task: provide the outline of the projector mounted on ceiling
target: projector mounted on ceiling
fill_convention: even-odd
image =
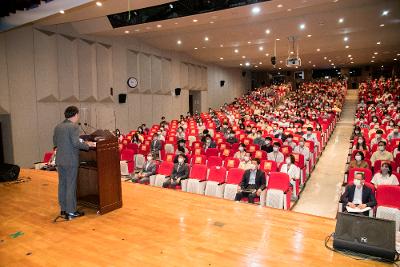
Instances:
[[[297,67],[301,66],[301,60],[299,56],[299,48],[298,41],[296,44],[296,39],[298,39],[294,36],[290,36],[289,38],[288,36],[289,46],[288,53],[288,57],[286,60],[286,66],[289,67]],[[296,46],[296,50],[295,52],[295,48]]]

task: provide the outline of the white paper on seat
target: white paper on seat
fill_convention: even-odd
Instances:
[[[284,194],[282,190],[273,189],[269,189],[268,191],[267,189],[266,200],[266,206],[275,208],[282,209],[284,206]]]
[[[218,182],[212,181],[208,181],[206,182],[205,195],[210,196],[216,196],[217,186],[218,188]]]
[[[396,231],[400,231],[400,210],[396,208],[385,207],[383,206],[379,206],[377,209],[376,213],[376,217],[379,218],[390,220],[392,220],[396,222]]]
[[[128,164],[126,161],[120,161],[120,165],[121,175],[126,176],[128,176],[129,175]]]
[[[162,186],[166,179],[165,175],[157,174],[155,178],[154,186],[161,187],[162,187]]]
[[[225,187],[223,198],[226,199],[234,200],[237,192],[238,190],[238,185],[234,184],[226,184]]]
[[[360,213],[371,210],[371,208],[369,207],[367,207],[363,209],[356,208],[352,208],[348,206],[346,206],[346,210],[349,212],[358,213]]]

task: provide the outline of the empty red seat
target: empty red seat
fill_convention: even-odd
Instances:
[[[223,161],[222,158],[221,158],[217,156],[211,156],[207,158],[207,167],[210,168],[214,166],[222,166]]]
[[[227,170],[230,170],[232,168],[238,168],[239,164],[240,164],[240,160],[238,158],[228,157],[229,158],[225,158],[224,163],[223,167],[224,166]]]

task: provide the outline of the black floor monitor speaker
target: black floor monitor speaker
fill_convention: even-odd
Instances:
[[[0,182],[4,182],[17,180],[18,176],[19,176],[20,168],[19,166],[10,164],[0,164]]]
[[[333,247],[338,250],[342,250],[351,251],[364,254],[382,258],[392,261],[394,260],[396,255],[395,242],[395,238],[396,230],[395,221],[393,221],[346,213],[338,213],[336,227],[334,236]]]

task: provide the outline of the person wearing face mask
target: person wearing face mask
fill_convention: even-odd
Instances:
[[[394,158],[398,157],[397,156],[400,152],[400,143],[399,141],[398,147],[394,149],[393,154]]]
[[[261,150],[268,152],[266,153],[271,153],[273,151],[272,138],[268,136],[265,139],[265,141],[263,145],[261,146]]]
[[[246,126],[245,134],[248,135],[250,135],[252,133],[252,129],[251,126]]]
[[[283,128],[279,128],[274,136],[274,137],[283,140],[281,141],[285,141],[287,137],[283,132],[284,132],[284,129]]]
[[[400,138],[399,127],[397,124],[396,127],[395,125],[391,133],[389,133],[387,137],[389,142],[394,139],[398,139]]]
[[[352,151],[357,150],[370,151],[369,146],[367,146],[366,142],[364,137],[358,137],[356,143],[353,145],[352,150]]]
[[[363,136],[361,130],[362,129],[358,126],[357,125],[354,129],[354,130],[350,139],[353,140],[356,138],[361,137]]]
[[[303,155],[304,156],[304,160],[306,164],[306,169],[308,173],[309,167],[311,154],[309,149],[306,145],[305,147],[305,139],[300,137],[298,145],[293,149],[293,153],[298,153]]]
[[[238,187],[238,191],[235,197],[235,201],[240,201],[243,197],[247,197],[249,203],[254,203],[254,198],[261,195],[262,191],[266,188],[266,182],[265,173],[258,169],[260,163],[260,159],[253,159],[250,164],[252,164],[250,168],[244,172],[241,182]]]
[[[185,140],[185,133],[183,128],[181,127],[179,127],[177,132],[176,135],[177,139],[180,140]]]
[[[265,139],[262,136],[262,132],[263,131],[259,130],[258,129],[256,138],[254,138],[253,143],[260,146],[260,147],[265,143]]]
[[[188,154],[189,152],[190,151],[186,148],[186,144],[185,140],[179,140],[177,143],[177,151],[176,149],[175,154],[178,154],[178,149],[181,148],[180,152],[181,150],[184,154]]]
[[[150,145],[150,150],[154,158],[157,159],[159,158],[160,151],[162,148],[162,143],[159,139],[159,136],[156,134],[154,134],[153,138]]]
[[[251,156],[250,158],[250,153],[246,153],[244,157],[243,156],[243,161],[241,161],[238,167],[239,168],[244,170],[248,170],[252,167]]]
[[[376,135],[376,131],[380,129],[381,130],[378,124],[374,124],[376,125],[372,125],[370,128],[369,133],[368,131],[368,136],[371,137],[373,133],[374,134],[375,133]]]
[[[205,151],[209,148],[216,148],[216,144],[212,139],[210,135],[207,135],[206,138],[206,140],[203,146]]]
[[[158,130],[157,133],[157,138],[161,141],[165,142],[165,138],[164,135],[163,135],[161,130]]]
[[[295,159],[294,155],[290,154],[285,160],[285,162],[281,167],[280,172],[282,172],[288,174],[290,178],[290,183],[294,190],[293,191],[293,197],[295,200],[298,196],[298,192],[295,190],[296,186],[296,180],[300,179],[300,169],[299,167],[295,165]]]
[[[296,144],[293,140],[293,136],[292,134],[288,134],[287,137],[287,138],[283,144],[286,146],[288,146],[292,147],[292,151],[295,148]]]
[[[234,154],[234,158],[238,158],[241,161],[243,161],[245,156],[246,156],[246,145],[242,143],[241,143],[238,148],[238,151]]]
[[[147,159],[144,165],[142,170],[134,175],[131,181],[135,183],[140,182],[138,183],[144,184],[149,182],[151,176],[156,174],[156,165],[154,160],[152,154],[149,153],[147,156]]]
[[[346,186],[345,191],[341,197],[340,201],[344,206],[348,206],[354,208],[363,209],[367,207],[374,208],[376,205],[376,200],[371,188],[364,185],[365,179],[363,173],[356,173],[354,179],[353,183]],[[362,214],[368,216],[369,211],[367,211]]]
[[[306,134],[303,135],[303,137],[305,140],[314,142],[314,145],[316,152],[318,147],[319,147],[319,143],[317,137],[313,132],[312,134],[313,128],[311,127],[307,127],[307,131]]]
[[[378,144],[378,150],[372,154],[372,155],[370,160],[373,167],[376,160],[387,161],[393,161],[393,156],[390,152],[386,151],[386,142],[382,141],[381,140]]]
[[[381,141],[385,141],[386,143],[386,140],[382,137],[383,133],[383,131],[379,129],[376,132],[376,134],[375,139],[374,137],[371,141],[371,147],[376,144],[377,144]]]
[[[277,162],[277,164],[278,164],[284,161],[284,155],[279,150],[281,146],[279,142],[274,142],[273,145],[273,151],[267,154],[268,156],[267,155],[268,160],[271,160]]]
[[[175,189],[177,185],[181,185],[181,180],[187,179],[189,175],[189,169],[186,163],[185,164],[185,159],[184,155],[180,154],[178,157],[178,163],[175,163],[172,172],[170,176],[166,178],[166,180],[163,184],[164,189],[165,188],[170,188]]]
[[[231,131],[228,135],[226,139],[226,142],[230,143],[231,145],[235,143],[238,143],[238,140],[235,135],[233,131],[231,129]]]
[[[379,185],[399,185],[399,182],[397,178],[393,173],[392,175],[392,166],[386,162],[381,165],[381,172],[378,172],[374,175],[372,181],[371,179],[371,183],[375,185],[376,189]]]
[[[368,164],[364,159],[364,153],[360,151],[359,151],[355,154],[354,159],[355,160],[351,160],[348,166],[348,170],[352,169],[353,168],[370,168]]]

